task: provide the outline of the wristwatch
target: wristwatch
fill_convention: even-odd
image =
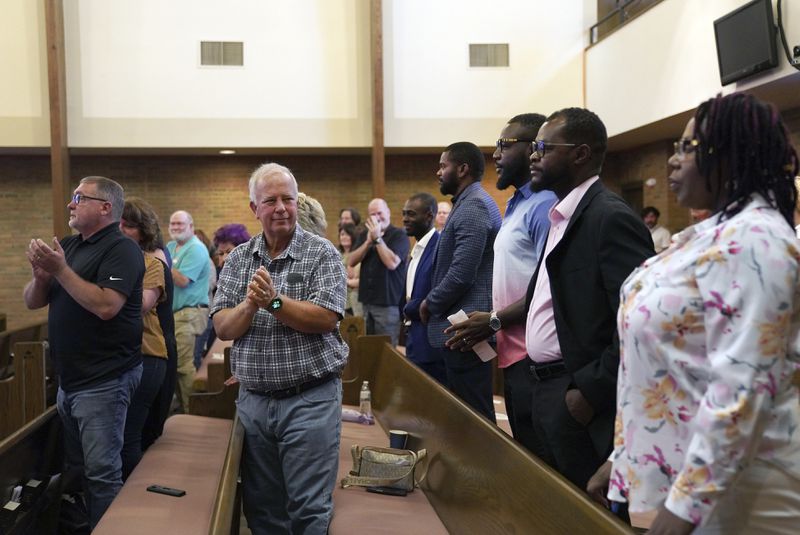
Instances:
[[[377,239],[374,239],[372,243],[375,245],[377,245],[383,242],[382,237],[378,237]]]
[[[498,331],[503,327],[496,311],[492,311],[490,315],[489,324],[490,328],[496,332]]]
[[[269,304],[269,306],[268,310],[273,313],[276,312],[282,308],[283,303],[280,297],[276,296]]]

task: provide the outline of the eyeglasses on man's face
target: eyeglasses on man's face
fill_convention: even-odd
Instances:
[[[75,193],[71,198],[72,202],[77,205],[78,205],[87,200],[94,200],[104,202],[111,202],[106,199],[99,198],[90,196],[80,193]]]
[[[674,151],[675,155],[681,158],[690,153],[695,151],[699,145],[699,141],[696,139],[683,138],[673,143]]]
[[[501,138],[496,141],[496,147],[501,152],[508,149],[512,146],[517,143],[529,143],[533,141],[529,139],[513,138]]]
[[[533,156],[536,158],[543,158],[545,155],[548,148],[559,146],[572,147],[578,146],[578,144],[568,143],[551,143],[539,140],[535,140],[531,142],[532,157]]]

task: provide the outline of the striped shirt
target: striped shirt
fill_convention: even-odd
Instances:
[[[211,313],[235,307],[245,300],[248,285],[257,269],[263,265],[267,270],[279,295],[321,306],[343,316],[346,297],[346,277],[339,253],[329,241],[306,232],[298,225],[288,246],[280,255],[273,259],[268,255],[263,232],[235,248],[228,257],[219,277],[218,287]],[[235,340],[231,350],[232,372],[244,388],[265,391],[287,388],[333,373],[339,373],[346,364],[348,349],[337,328],[328,333],[320,334],[303,333],[284,325],[265,309],[259,309],[253,319],[250,329],[241,337]]]

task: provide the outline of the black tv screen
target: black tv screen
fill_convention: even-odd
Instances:
[[[776,66],[778,62],[776,40],[776,31],[774,26],[771,0],[753,0],[734,11],[714,21],[718,61],[722,86],[743,78]]]

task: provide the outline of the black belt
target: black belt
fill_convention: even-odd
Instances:
[[[269,391],[262,391],[251,389],[247,389],[247,391],[257,395],[267,397],[273,399],[283,399],[295,396],[301,393],[326,383],[340,376],[338,373],[330,373],[320,378],[310,380],[291,387]]]
[[[542,381],[552,379],[563,375],[568,372],[563,360],[553,361],[554,362],[537,363],[535,362],[529,366],[529,371],[532,378],[537,381]]]

